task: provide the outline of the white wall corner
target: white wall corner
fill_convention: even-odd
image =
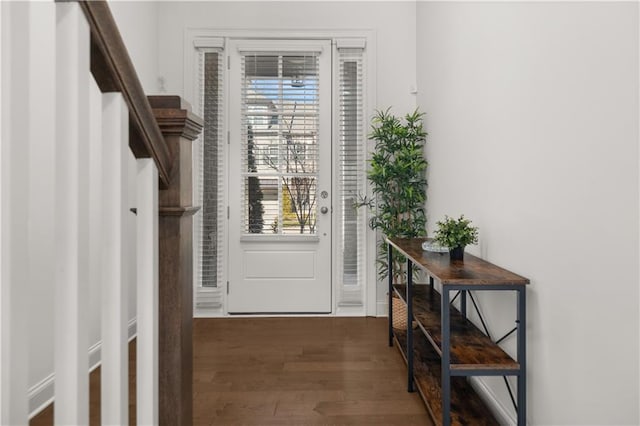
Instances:
[[[52,372],[51,374],[35,385],[30,388],[28,392],[29,404],[29,419],[33,418],[48,406],[54,402],[54,394],[55,376]],[[101,365],[101,340],[93,345],[88,349],[89,372],[91,372]],[[136,318],[132,318],[128,323],[128,340],[129,342],[135,338],[137,334],[137,327]]]
[[[388,303],[385,301],[377,301],[376,310],[376,316],[379,317],[387,317],[388,315]]]

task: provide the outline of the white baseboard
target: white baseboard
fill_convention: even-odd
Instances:
[[[137,321],[135,317],[129,321],[128,324],[128,341],[131,342],[137,335]]]
[[[472,386],[484,402],[485,402],[501,425],[517,425],[517,420],[514,416],[511,411],[506,408],[497,398],[495,394],[489,386],[483,381],[481,377],[471,377],[470,381]]]
[[[54,392],[55,376],[53,372],[51,374],[29,389],[28,393],[29,401],[29,419],[34,417],[48,406],[54,401]],[[88,352],[89,362],[89,373],[100,365],[101,355],[101,343],[100,341],[90,347]],[[128,340],[129,342],[136,337],[137,331],[136,317],[128,322]]]
[[[54,375],[53,373],[31,388],[28,393],[29,397],[29,413],[30,411],[29,420],[52,403],[54,398]]]
[[[216,308],[212,309],[208,308],[199,308],[195,307],[193,313],[193,318],[220,318],[225,317],[225,315],[221,308]]]
[[[387,317],[388,315],[388,305],[387,301],[378,301],[376,307],[376,316],[379,317]]]
[[[361,304],[357,305],[349,305],[337,306],[335,316],[338,317],[361,317],[366,316],[365,307]]]
[[[89,350],[89,371],[91,372],[100,366],[101,360],[101,341],[98,342],[91,346]]]

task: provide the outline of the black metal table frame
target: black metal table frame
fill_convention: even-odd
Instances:
[[[514,404],[517,412],[517,425],[526,426],[526,290],[524,285],[483,285],[442,284],[441,305],[442,320],[441,324],[442,342],[441,370],[442,378],[442,400],[443,426],[451,425],[450,411],[451,403],[451,395],[450,380],[451,376],[517,376],[517,404]],[[517,360],[519,367],[517,371],[496,369],[466,369],[459,371],[451,371],[450,356],[450,291],[460,291],[461,296],[460,311],[463,317],[467,318],[466,299],[467,291],[480,290],[517,291],[516,333],[517,343]],[[405,299],[407,304],[407,326],[406,353],[408,370],[407,385],[408,392],[414,392],[414,362],[412,326],[413,318],[413,276],[412,272],[414,263],[406,253],[402,253],[407,257],[407,282]],[[392,309],[393,281],[393,245],[388,242],[388,318],[389,346],[393,346],[393,316]],[[430,272],[417,263],[420,268],[429,275],[429,284],[433,290],[434,278]],[[513,330],[501,338],[498,342],[510,335]]]

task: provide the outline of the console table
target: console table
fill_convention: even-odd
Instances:
[[[526,426],[526,286],[529,280],[465,252],[464,261],[450,261],[449,254],[422,251],[423,238],[409,239],[385,238],[388,247],[389,283],[389,346],[395,341],[408,367],[408,391],[412,392],[416,386],[436,424],[497,424],[496,420],[466,379],[471,376],[503,376],[516,410],[518,425]],[[517,295],[515,326],[502,337],[493,341],[478,308],[472,291],[515,291]],[[392,296],[395,292],[407,304],[407,330],[393,330]],[[393,283],[393,248],[407,258],[407,285],[397,285]],[[515,361],[497,345],[514,333],[517,340],[517,353]],[[479,316],[484,332],[467,319],[467,297],[471,300]],[[429,278],[429,285],[414,285],[411,271],[414,265],[423,270]],[[516,376],[517,390],[515,398],[505,376]],[[460,310],[452,305],[453,301],[460,297]],[[434,281],[440,282],[440,292],[434,285]],[[415,330],[411,327],[414,320],[419,327]]]

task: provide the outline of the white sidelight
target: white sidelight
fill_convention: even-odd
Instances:
[[[128,314],[127,251],[125,229],[128,210],[127,196],[128,146],[128,110],[120,93],[104,93],[103,98],[103,145],[102,149],[103,165],[103,247],[102,322],[101,413],[103,425],[128,425],[128,345],[127,332]]]
[[[158,225],[158,173],[154,161],[150,159],[138,159],[137,188],[137,245],[137,362],[136,371],[137,399],[137,423],[143,425],[153,425],[158,424],[158,286],[159,282],[158,273],[159,268]]]
[[[334,277],[337,289],[336,312],[340,315],[364,315],[366,291],[365,277],[366,225],[366,208],[355,208],[360,196],[366,194],[366,168],[365,155],[367,126],[365,90],[365,39],[349,38],[336,40],[336,76],[335,95],[338,105],[334,128],[336,145],[334,202],[337,213],[336,228],[335,261],[336,269]],[[375,306],[375,291],[372,300],[368,301],[369,306]]]

